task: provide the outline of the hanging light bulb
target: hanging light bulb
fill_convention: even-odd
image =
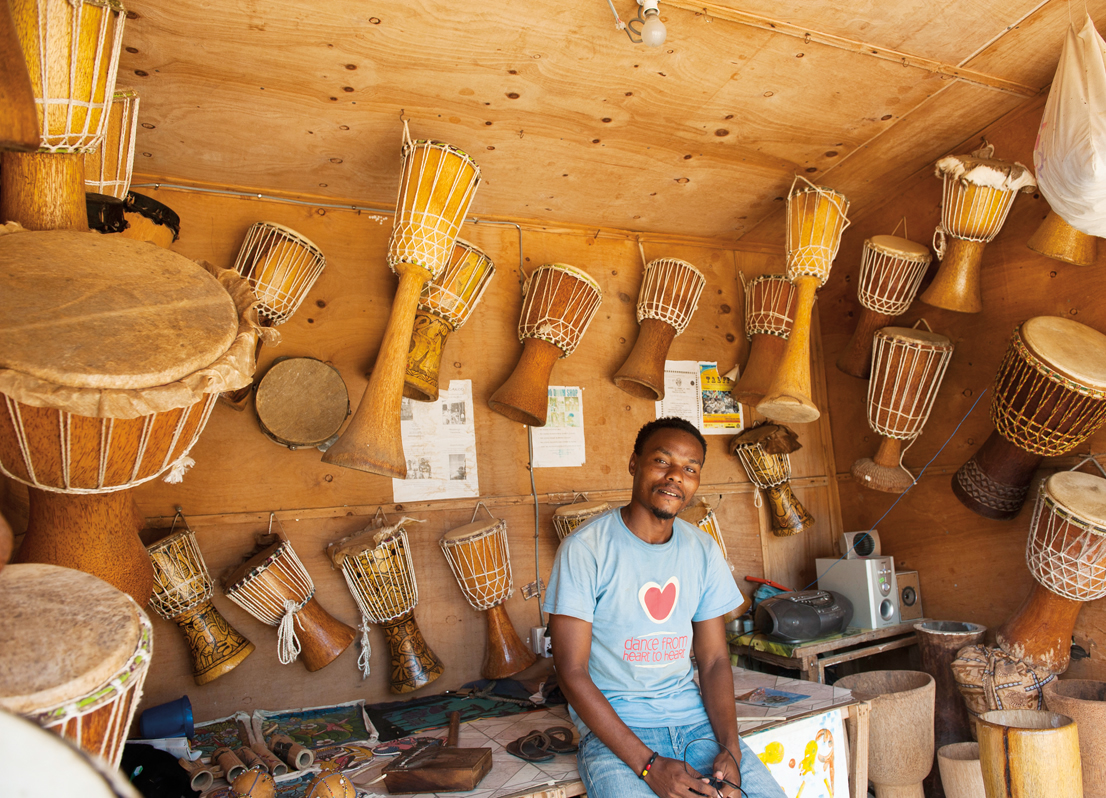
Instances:
[[[666,40],[666,28],[659,16],[658,0],[637,0],[642,7],[641,15],[645,20],[640,33],[642,43],[650,47],[660,47]]]

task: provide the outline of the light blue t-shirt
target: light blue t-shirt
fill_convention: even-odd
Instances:
[[[692,623],[718,617],[740,605],[743,599],[716,543],[708,534],[680,519],[675,519],[672,538],[664,544],[650,545],[634,535],[624,523],[618,508],[590,520],[564,540],[558,550],[542,608],[547,612],[575,617],[593,624],[589,666],[590,677],[625,723],[631,727],[692,725],[708,720],[698,686],[694,682],[691,661]],[[588,730],[573,710],[571,715],[582,735]]]

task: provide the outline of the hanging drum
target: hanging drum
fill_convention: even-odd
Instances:
[[[439,541],[442,550],[466,599],[474,609],[484,612],[487,628],[487,646],[481,674],[487,679],[504,679],[518,673],[537,662],[537,655],[524,645],[514,628],[503,604],[513,592],[511,569],[505,521],[493,518],[477,522],[476,515],[483,503],[479,503],[471,523],[447,532]]]
[[[860,485],[885,492],[902,493],[914,484],[914,478],[901,465],[903,440],[912,443],[919,436],[931,410],[953,352],[953,345],[947,337],[918,329],[890,327],[875,331],[873,364],[868,393],[868,424],[881,438],[880,446],[874,458],[861,458],[852,465],[851,473]]]
[[[731,391],[732,396],[740,403],[755,407],[763,398],[773,380],[791,333],[795,306],[795,287],[787,278],[780,275],[762,275],[745,284],[745,334],[750,343],[749,355],[745,368]]]
[[[680,518],[695,526],[709,535],[717,544],[721,550],[723,559],[727,559],[727,549],[719,525],[718,520],[713,508],[705,502],[700,502],[685,509],[678,514]]]
[[[1047,257],[1080,266],[1089,266],[1095,263],[1097,256],[1097,237],[1083,232],[1073,227],[1054,211],[1050,210],[1047,216],[1027,242],[1027,248]]]
[[[982,310],[980,270],[984,248],[999,232],[1019,191],[1032,192],[1037,184],[1028,169],[1021,164],[992,159],[993,147],[987,145],[969,155],[948,156],[936,162],[936,175],[943,180],[941,223],[935,234],[934,247],[942,263],[933,281],[919,299],[933,306],[959,312],[976,313]]]
[[[85,192],[109,196],[123,202],[128,194],[132,175],[138,115],[140,100],[138,94],[132,90],[115,91],[109,110],[103,143],[93,152],[84,154],[85,176]]]
[[[804,423],[818,420],[820,412],[811,399],[810,358],[810,336],[811,318],[816,292],[827,280],[844,231],[849,224],[847,213],[849,203],[843,194],[828,188],[809,185],[790,192],[787,201],[787,277],[796,287],[796,303],[792,330],[774,378],[764,397],[756,406],[757,411],[771,420],[789,423]]]
[[[283,664],[290,664],[302,653],[305,667],[313,673],[331,663],[354,641],[356,631],[329,614],[315,599],[315,588],[312,580],[287,539],[278,539],[242,563],[224,580],[226,596],[263,623],[279,628],[278,639],[278,659]]]
[[[8,565],[0,575],[0,652],[0,709],[19,714],[75,743],[80,747],[118,768],[150,664],[153,634],[149,619],[132,598],[94,576],[68,568],[42,564]]]
[[[980,448],[955,474],[952,481],[953,492],[968,508],[981,515],[1003,520],[1015,517],[1023,506],[1032,476],[1044,457],[1062,456],[1090,437],[1106,419],[1106,335],[1082,324],[1061,317],[1041,316],[1027,320],[1015,330],[1008,349],[999,367],[992,393],[991,418],[996,428]]]
[[[611,510],[611,505],[606,501],[592,502],[576,502],[559,507],[554,511],[552,519],[559,540],[562,540],[590,520]]]
[[[518,328],[519,339],[524,348],[512,374],[489,399],[491,409],[515,421],[531,426],[543,427],[546,423],[549,381],[553,366],[558,359],[567,357],[574,352],[602,301],[602,292],[598,284],[582,270],[563,264],[545,264],[534,271],[527,280],[524,289],[525,295]]]
[[[185,636],[191,656],[193,678],[197,685],[204,685],[228,673],[244,661],[256,647],[230,625],[212,603],[213,584],[194,533],[178,510],[178,516],[185,527],[146,547],[153,567],[155,583],[149,605],[163,618],[178,624]]]
[[[402,173],[395,219],[389,246],[388,264],[401,278],[367,389],[345,432],[322,458],[328,463],[400,479],[406,478],[407,467],[402,444],[400,418],[405,369],[418,301],[426,283],[438,277],[448,264],[461,225],[480,181],[480,169],[463,151],[442,142],[410,141],[405,124]]]
[[[658,401],[664,398],[664,375],[665,361],[673,339],[686,329],[696,309],[706,278],[691,264],[677,259],[663,258],[652,261],[646,266],[637,304],[637,319],[640,326],[639,335],[629,356],[612,380],[618,387],[633,396]]]
[[[347,389],[338,371],[328,364],[314,358],[288,358],[275,362],[258,383],[255,402],[260,430],[272,441],[293,450],[301,448],[313,447],[323,451],[336,439],[341,426],[350,413]]]
[[[253,368],[252,353],[258,332],[249,287],[233,272],[213,267],[211,272],[181,255],[123,239],[66,231],[16,233],[0,237],[0,389],[0,471],[30,487],[28,528],[16,562],[49,562],[93,573],[146,604],[154,581],[150,561],[139,538],[140,520],[128,489],[168,472],[177,482],[192,462],[187,455],[203,430],[220,391],[249,383]]]
[[[487,255],[468,242],[458,239],[445,270],[422,289],[415,318],[407,359],[403,395],[417,401],[435,401],[439,395],[439,374],[445,342],[449,335],[462,327],[474,310],[495,273],[495,266]]]
[[[903,314],[909,309],[931,260],[931,254],[927,248],[910,240],[892,235],[877,235],[865,241],[863,251],[857,295],[862,308],[856,329],[837,362],[837,367],[848,375],[867,379],[871,373],[872,337],[876,330],[887,326],[894,318]]]
[[[765,423],[746,430],[731,440],[728,447],[731,454],[738,457],[753,484],[765,492],[768,499],[769,517],[773,534],[780,537],[798,534],[816,523],[794,494],[790,486],[791,471],[789,454],[801,447],[794,432],[782,425]]]
[[[411,521],[405,518],[397,524],[379,529],[370,528],[329,545],[326,552],[336,567],[340,568],[367,625],[371,622],[381,627],[390,648],[390,691],[399,694],[413,692],[437,679],[444,671],[444,666],[426,643],[414,618],[414,609],[418,602],[418,590],[405,525]],[[363,632],[361,665],[363,673],[368,673],[367,629]]]

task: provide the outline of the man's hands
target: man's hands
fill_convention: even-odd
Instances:
[[[679,760],[659,756],[650,769],[645,779],[653,791],[662,798],[688,798],[695,795],[707,796],[709,798],[742,798],[739,790],[724,784],[718,791],[699,773]],[[727,753],[723,751],[715,760],[713,766],[715,779],[724,779],[736,785],[740,785],[740,774],[737,767]]]
[[[716,757],[713,764],[714,778],[722,779],[734,785],[741,785],[739,766],[729,752],[722,750]],[[725,798],[741,798],[742,793],[738,788],[723,784],[718,793]],[[740,756],[740,749],[735,752]]]

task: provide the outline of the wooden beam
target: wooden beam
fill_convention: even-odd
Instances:
[[[916,68],[1005,92],[1030,97],[1038,95],[1041,89],[1024,85],[991,75],[911,54],[822,32],[806,29],[792,24],[707,2],[682,0],[665,0],[665,5],[759,29],[800,39],[805,42],[823,45],[883,60],[900,63],[905,67]]]

